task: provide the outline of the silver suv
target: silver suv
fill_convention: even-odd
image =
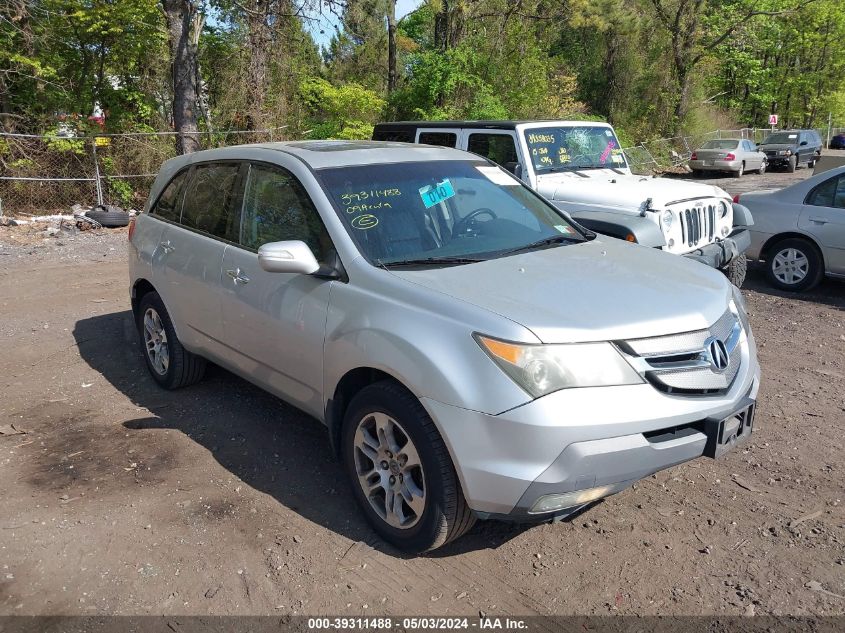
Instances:
[[[434,549],[464,534],[478,517],[525,521],[561,518],[654,472],[703,455],[715,457],[750,435],[760,376],[755,347],[739,291],[713,268],[588,232],[500,167],[475,155],[453,149],[372,142],[293,142],[224,148],[166,161],[152,188],[150,201],[130,231],[131,298],[146,362],[154,380],[171,390],[201,380],[206,358],[268,390],[324,422],[350,480],[354,496],[374,530],[397,547],[416,552]]]

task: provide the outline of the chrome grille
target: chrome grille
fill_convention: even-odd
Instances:
[[[668,393],[709,394],[725,391],[731,386],[739,371],[741,364],[741,345],[742,326],[736,315],[728,310],[712,325],[706,329],[666,336],[629,340],[618,343],[620,348],[627,353],[633,366],[655,387]],[[716,371],[711,364],[709,354],[704,345],[713,337],[723,342],[728,353],[728,365],[724,371]]]
[[[682,242],[690,247],[712,243],[715,234],[716,212],[716,203],[707,204],[681,209],[679,213],[682,237]]]

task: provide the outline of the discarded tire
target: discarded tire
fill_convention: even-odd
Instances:
[[[113,207],[109,205],[101,205],[87,212],[85,216],[98,223],[103,227],[114,228],[127,226],[129,222],[129,214],[117,207]]]

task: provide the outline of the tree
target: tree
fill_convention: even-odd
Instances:
[[[176,142],[177,152],[181,154],[190,153],[200,149],[200,142],[197,115],[199,89],[198,80],[199,75],[197,53],[198,41],[204,19],[195,0],[161,0],[166,20],[169,40],[173,97],[172,98],[173,107],[172,111],[174,128],[177,133]]]

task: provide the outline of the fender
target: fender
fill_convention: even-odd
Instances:
[[[606,211],[567,211],[561,207],[566,203],[554,202],[555,206],[578,224],[598,233],[625,240],[631,241],[628,236],[633,235],[633,240],[637,243],[648,247],[661,248],[666,245],[665,237],[657,224],[646,218],[639,216],[628,216],[618,213]]]
[[[733,227],[749,227],[754,225],[753,217],[750,210],[744,205],[735,202],[732,203],[733,211]]]

